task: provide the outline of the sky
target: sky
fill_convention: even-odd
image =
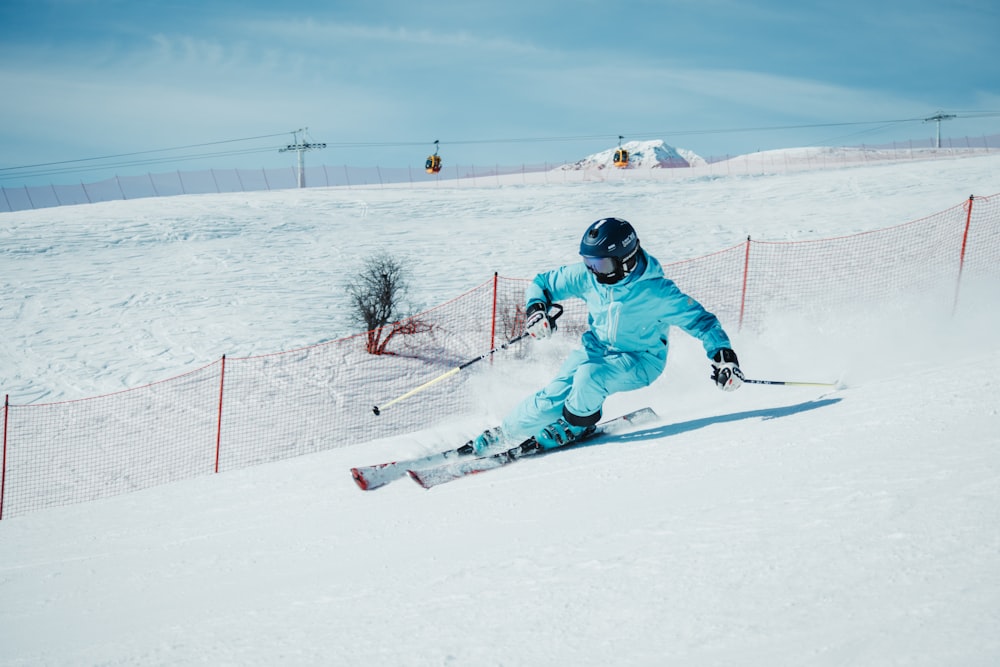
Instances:
[[[5,665],[663,665],[774,667],[984,666],[1000,663],[1000,410],[996,230],[1000,153],[797,172],[673,179],[613,171],[618,181],[320,188],[138,199],[0,213],[0,391],[11,396],[3,520],[0,520],[0,661]],[[318,449],[276,462],[143,484],[171,471],[176,451],[214,452],[215,438],[192,436],[219,403],[218,374],[188,373],[227,352],[233,356],[293,349],[335,335],[342,325],[341,286],[371,248],[410,260],[412,295],[430,307],[452,299],[496,272],[521,277],[576,260],[580,235],[595,218],[620,214],[635,225],[643,247],[666,263],[705,256],[753,236],[757,240],[794,242],[776,257],[807,257],[809,262],[768,262],[768,275],[804,275],[830,287],[853,265],[861,277],[886,286],[875,303],[831,299],[829,292],[770,308],[760,325],[740,329],[725,321],[744,370],[750,377],[839,383],[838,388],[746,385],[737,392],[719,392],[699,342],[675,330],[666,372],[651,387],[610,397],[609,416],[650,405],[661,420],[590,443],[423,491],[408,479],[363,493],[353,483],[348,469],[452,447],[498,418],[553,375],[577,339],[565,326],[544,342],[530,340],[410,398],[413,416],[393,438],[360,442],[332,434],[323,418],[334,408],[345,422],[354,415],[339,398],[372,396],[372,370],[423,358],[367,358],[343,349],[312,365],[303,349],[263,360],[267,373],[245,402],[227,401],[226,415],[241,415],[239,433],[225,432],[224,450],[257,444],[263,457],[308,428]],[[929,262],[943,239],[957,248],[967,196],[995,215],[974,218],[966,270],[953,311],[955,265]],[[73,490],[101,494],[104,489],[129,491],[99,499],[19,513],[14,499]],[[883,282],[886,266],[943,283],[942,295]],[[311,396],[313,409],[280,411],[278,395]],[[227,392],[250,380],[234,358],[226,375]],[[448,410],[437,401],[460,392],[467,399],[465,410]],[[38,405],[135,387],[109,399]],[[865,232],[874,245],[822,240]],[[77,440],[84,424],[97,424],[92,445]],[[826,248],[836,253],[793,253],[791,247]],[[443,369],[428,365],[411,386]],[[38,457],[38,468],[18,466],[27,457]],[[918,220],[917,235],[897,226]]]
[[[739,2],[735,0],[491,2],[297,2],[283,7],[271,2],[131,2],[127,0],[6,0],[0,8],[0,185],[89,182],[114,175],[192,169],[293,166],[297,153],[278,150],[298,141],[327,145],[306,155],[307,163],[356,166],[417,167],[437,149],[447,164],[511,165],[574,161],[627,140],[660,140],[708,157],[806,145],[866,145],[933,138],[938,124],[922,120],[941,113],[956,115],[941,127],[944,138],[996,134],[1000,126],[1000,8],[991,0],[888,2]]]

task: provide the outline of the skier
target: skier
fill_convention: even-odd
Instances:
[[[589,328],[582,336],[582,347],[572,351],[551,383],[522,401],[498,426],[482,433],[472,443],[478,456],[499,445],[515,443],[533,436],[544,450],[566,445],[590,434],[601,419],[603,403],[610,394],[647,387],[663,373],[667,356],[669,326],[677,326],[701,341],[713,368],[712,380],[724,391],[733,391],[742,384],[743,376],[729,339],[717,318],[665,277],[658,261],[642,249],[631,223],[614,217],[600,219],[589,226],[582,238],[579,251],[583,261],[538,274],[526,290],[526,330],[537,339],[547,338],[556,330],[556,323],[549,313],[554,303],[572,297],[583,299],[587,306]]]

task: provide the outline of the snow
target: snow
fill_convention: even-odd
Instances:
[[[657,424],[426,491],[405,480],[366,494],[351,482],[348,468],[450,445],[467,434],[468,420],[415,426],[411,434],[0,520],[0,662],[6,665],[212,664],[217,665],[993,665],[1000,662],[1000,344],[992,334],[1000,324],[996,284],[969,284],[953,319],[934,318],[916,294],[873,312],[841,312],[821,321],[795,312],[776,314],[763,330],[732,334],[745,369],[772,379],[844,381],[846,388],[750,386],[728,395],[712,387],[698,343],[678,336],[666,374],[650,388],[609,399],[608,415],[649,404],[663,417]],[[219,358],[287,350],[349,333],[340,286],[369,251],[379,247],[411,259],[414,300],[429,308],[499,273],[517,278],[573,259],[580,232],[595,218],[616,214],[634,222],[646,247],[665,262],[706,254],[743,241],[817,239],[888,227],[1000,191],[1000,155],[772,175],[698,178],[667,183],[636,176],[598,183],[311,190],[141,200],[0,214],[0,316],[7,343],[0,352],[0,387],[16,404],[78,398],[171,377]],[[475,373],[466,386],[497,414],[542,383],[572,342],[556,338],[533,346],[529,360]]]

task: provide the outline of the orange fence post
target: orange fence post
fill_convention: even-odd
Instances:
[[[953,304],[953,309],[952,313],[954,317],[957,308],[960,288],[967,246],[968,236],[971,224],[971,218],[974,200],[974,195],[971,194],[966,205],[967,213],[966,220],[961,247],[959,262],[959,267]]]
[[[744,318],[747,288],[749,259],[751,238],[748,234],[746,245],[745,257],[741,291],[740,310],[738,326],[738,330],[742,330]]]
[[[498,273],[494,271],[493,284],[492,307],[490,342],[489,349],[495,349],[496,318],[497,314],[498,290]]]
[[[215,473],[219,473],[219,465],[221,441],[222,410],[223,406],[223,394],[225,374],[225,367],[226,355],[224,354],[221,360],[220,385],[219,390],[218,416],[215,455],[215,464],[214,469]]]
[[[3,443],[2,464],[0,464],[0,520],[2,520],[3,514],[3,502],[5,487],[6,464],[7,452],[7,431],[9,404],[9,394],[5,395],[3,422]]]

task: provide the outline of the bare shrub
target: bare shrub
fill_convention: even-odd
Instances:
[[[351,299],[353,309],[350,315],[353,322],[365,327],[367,333],[366,351],[373,355],[391,354],[386,348],[395,335],[409,335],[431,331],[434,326],[402,311],[402,303],[409,290],[405,266],[401,261],[381,251],[366,258],[362,269],[357,276],[347,283],[346,290]]]

